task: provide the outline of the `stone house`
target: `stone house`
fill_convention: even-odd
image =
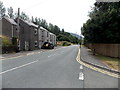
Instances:
[[[19,25],[20,29],[19,35],[20,39],[20,50],[33,50],[38,49],[38,44],[39,46],[38,41],[38,26],[29,21],[24,20],[20,19],[20,27]]]
[[[16,37],[17,39],[18,35],[17,24],[14,20],[9,18],[10,17],[5,16],[0,20],[1,26],[2,31],[1,29],[2,33],[2,35],[6,36],[10,38],[11,41],[13,37]]]

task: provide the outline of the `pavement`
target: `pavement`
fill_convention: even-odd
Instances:
[[[78,55],[78,45],[71,45],[73,46],[63,47],[43,52],[26,55],[20,56],[22,57],[12,58],[8,58],[4,60],[0,60],[0,64],[2,62],[1,67],[2,67],[2,71],[0,73],[0,78],[2,75],[2,88],[80,88],[84,90],[84,88],[118,88],[118,78],[113,77],[103,73],[95,71],[89,68],[84,66],[77,62],[76,58]],[[1,77],[0,79],[1,81]]]
[[[93,54],[90,50],[91,49],[86,48],[88,47],[83,46],[80,48],[81,60],[95,65],[96,65],[110,69],[112,69],[103,63],[101,63],[103,62],[99,59],[94,55]]]
[[[28,55],[36,53],[45,52],[45,51],[54,50],[52,49],[37,49],[39,50],[29,51],[21,51],[17,53],[12,53],[4,54],[0,55],[0,56],[1,61],[3,59],[15,57],[19,57],[24,55]],[[56,49],[61,48],[63,46],[58,46],[53,49]]]

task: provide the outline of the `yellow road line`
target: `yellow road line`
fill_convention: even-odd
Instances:
[[[80,63],[80,64],[85,66],[86,67],[96,71],[100,72],[104,74],[106,74],[113,77],[118,78],[120,78],[120,75],[107,71],[93,66],[85,63],[84,62],[80,60],[80,50],[79,48],[78,54],[76,58],[77,62]]]

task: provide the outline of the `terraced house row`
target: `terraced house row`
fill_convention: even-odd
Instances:
[[[11,18],[4,16],[6,17],[3,17],[0,21],[0,23],[2,27],[2,35],[9,37],[11,41],[13,38],[17,38],[17,44],[20,51],[27,50],[31,50],[40,49],[44,42],[50,42],[54,44],[52,45],[56,45],[56,35],[50,32],[44,28],[40,26],[36,25],[30,21],[22,20],[24,19],[19,19],[19,25],[17,23],[17,18],[16,20],[10,19]],[[19,26],[19,30],[18,29]]]

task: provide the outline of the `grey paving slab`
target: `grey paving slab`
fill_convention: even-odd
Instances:
[[[101,60],[100,60],[95,56],[94,56],[92,52],[89,51],[87,47],[83,46],[80,48],[81,60],[94,64],[105,67],[106,68],[110,69],[108,66],[101,62]]]

